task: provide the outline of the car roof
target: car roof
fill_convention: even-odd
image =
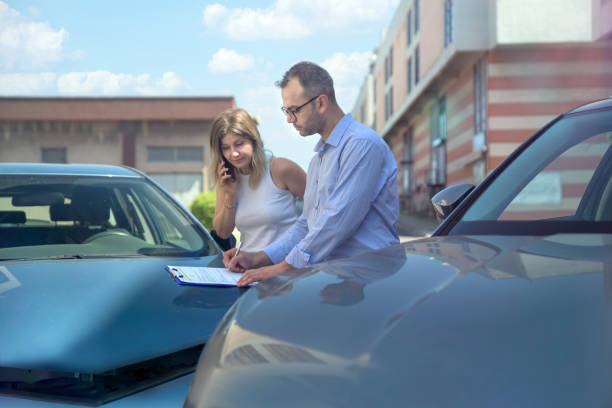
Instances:
[[[39,175],[68,175],[91,176],[133,177],[141,178],[142,176],[134,170],[129,168],[110,165],[90,164],[61,164],[39,163],[0,163],[0,174],[16,174]]]
[[[577,107],[567,112],[568,114],[588,111],[601,109],[612,108],[612,96],[608,97],[608,98],[596,101],[590,102],[586,104]]]

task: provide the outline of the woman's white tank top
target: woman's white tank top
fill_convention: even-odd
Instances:
[[[276,240],[286,232],[297,219],[297,212],[295,198],[290,191],[280,189],[274,184],[270,172],[270,156],[266,154],[266,168],[261,180],[255,191],[249,187],[249,175],[239,174],[240,180],[239,184],[235,223],[240,233],[242,244],[241,250],[252,252],[260,251]]]

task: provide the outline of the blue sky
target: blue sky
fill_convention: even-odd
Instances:
[[[306,168],[318,136],[302,138],[285,120],[279,109],[281,105],[280,91],[273,85],[291,65],[302,60],[309,60],[325,66],[334,78],[338,100],[345,112],[351,111],[374,49],[379,45],[382,31],[390,22],[399,0],[342,0],[212,1],[52,0],[0,1],[0,96],[234,96],[237,104],[258,117],[265,146],[276,155],[289,158]]]

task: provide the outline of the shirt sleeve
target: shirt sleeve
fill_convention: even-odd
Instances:
[[[285,259],[292,266],[299,268],[314,264],[324,259],[336,248],[356,231],[365,218],[373,202],[384,185],[385,158],[387,157],[381,146],[365,139],[358,139],[348,142],[341,154],[340,165],[338,171],[335,185],[329,190],[327,202],[323,202],[315,221],[306,230],[306,234],[288,254]]]
[[[295,246],[305,237],[308,230],[306,220],[303,213],[290,228],[278,239],[269,245],[263,250],[275,265],[276,264],[280,263]]]

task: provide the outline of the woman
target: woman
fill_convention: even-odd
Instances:
[[[230,109],[221,113],[213,122],[210,139],[211,149],[211,171],[215,173],[216,189],[216,204],[213,225],[219,237],[227,240],[236,226],[241,233],[242,250],[250,252],[259,252],[284,233],[297,220],[296,197],[303,198],[306,181],[306,174],[295,162],[282,158],[276,158],[264,152],[263,145],[255,120],[243,109]]]

